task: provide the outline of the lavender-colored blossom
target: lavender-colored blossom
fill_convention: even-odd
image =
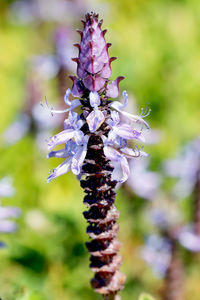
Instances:
[[[22,107],[21,111],[17,113],[17,116],[13,123],[5,130],[3,134],[3,138],[5,145],[9,145],[17,143],[29,133],[34,134],[35,139],[38,146],[40,150],[44,150],[42,147],[44,141],[47,135],[50,135],[52,130],[57,127],[61,119],[59,115],[53,117],[45,110],[41,108],[40,102],[44,97],[44,93],[43,86],[45,81],[55,76],[57,72],[57,67],[55,68],[55,59],[52,63],[52,56],[46,56],[35,56],[30,59],[30,67],[29,74],[26,85],[26,99],[24,107]]]
[[[107,123],[110,129],[108,137],[101,135],[104,143],[104,154],[113,164],[116,169],[120,164],[122,171],[122,177],[119,173],[114,179],[120,182],[124,182],[128,179],[130,172],[129,166],[127,158],[135,158],[141,156],[146,156],[146,153],[138,148],[134,149],[127,147],[127,140],[137,140],[141,142],[145,142],[141,127],[140,131],[134,129],[132,125],[126,123],[122,123],[120,117],[121,108],[117,107],[119,112],[111,110],[110,118],[106,117],[106,111],[102,111],[97,108],[101,103],[100,95],[95,91],[91,91],[89,95],[89,103],[92,110],[90,113],[85,112],[86,120],[90,132],[93,133],[101,126],[104,121]],[[56,146],[72,140],[80,144],[78,141],[80,139],[82,144],[82,134],[81,127],[84,125],[82,120],[79,118],[78,114],[73,111],[75,108],[81,105],[81,98],[70,101],[69,98],[71,91],[68,87],[64,98],[65,104],[69,107],[64,110],[55,110],[49,107],[48,102],[46,105],[51,114],[57,114],[69,112],[69,117],[64,123],[64,130],[53,137],[51,137],[48,143],[48,149],[50,150]],[[54,175],[50,174],[50,180],[59,176],[69,171],[70,169],[70,164],[71,160],[69,159],[61,166],[62,170],[61,174],[55,169]],[[146,126],[147,123],[141,117],[137,118],[137,116],[131,115],[132,117],[131,121]],[[128,97],[125,91],[125,103],[128,104]],[[112,102],[111,107],[116,102]]]
[[[8,219],[12,218],[16,218],[19,217],[20,213],[21,213],[19,208],[15,207],[5,207],[0,205],[0,233],[10,233],[16,230],[17,226],[15,222],[11,220]],[[6,177],[0,180],[0,197],[9,197],[13,195],[14,193],[14,189],[12,186],[11,181],[9,177]],[[0,242],[0,248],[5,246],[6,245],[2,242]]]
[[[31,57],[30,64],[35,70],[43,80],[49,80],[53,78],[57,75],[59,69],[59,65],[56,56],[51,54],[44,54],[42,55],[38,55]]]
[[[15,190],[12,185],[12,181],[10,177],[5,177],[0,180],[0,198],[5,197],[10,197],[14,195]]]
[[[144,245],[141,251],[141,255],[144,260],[151,266],[156,275],[160,277],[164,277],[170,261],[171,255],[171,244],[167,238],[163,238],[157,235],[150,235],[146,240]]]
[[[0,206],[0,232],[3,233],[10,233],[16,230],[17,226],[15,222],[10,220],[7,220],[7,218],[15,218],[19,217],[20,213],[20,210],[18,208],[12,207],[4,207]]]
[[[195,252],[200,252],[200,236],[199,236],[196,234],[194,229],[193,226],[186,226],[182,228],[181,227],[180,235],[179,233],[178,239],[180,243],[182,246],[190,251]]]
[[[151,201],[155,199],[159,193],[160,191],[160,186],[162,182],[162,177],[159,173],[151,171],[148,170],[149,160],[147,157],[142,159],[138,158],[137,160],[131,160],[130,163],[130,175],[127,181],[127,185],[132,189],[134,193],[140,197]]]
[[[181,225],[183,222],[183,217],[176,201],[170,199],[170,200],[166,199],[165,197],[160,194],[158,198],[153,201],[152,206],[153,206],[149,211],[148,209],[148,214],[153,224],[160,228],[162,230],[169,230],[176,227]]]
[[[6,129],[3,133],[3,139],[6,144],[10,145],[14,144],[20,140],[26,135],[30,128],[31,121],[29,116],[28,115],[24,113],[20,113],[17,117],[17,119],[9,126]]]
[[[57,177],[66,173],[70,170],[81,179],[80,183],[85,192],[84,202],[90,209],[83,213],[89,224],[87,232],[91,239],[86,245],[91,255],[91,262],[90,266],[95,275],[91,282],[94,289],[105,297],[114,297],[123,287],[125,276],[119,270],[121,258],[118,254],[120,244],[116,239],[118,228],[116,221],[119,215],[114,205],[116,184],[127,180],[130,173],[128,160],[143,156],[147,154],[137,146],[133,148],[129,147],[128,142],[132,140],[139,143],[144,143],[143,129],[150,127],[143,119],[149,113],[138,116],[122,111],[128,102],[128,94],[123,91],[124,105],[117,101],[112,102],[109,98],[116,98],[119,94],[119,83],[124,77],[119,77],[113,81],[108,80],[112,73],[111,64],[116,58],[109,56],[108,49],[111,45],[105,41],[106,30],[101,30],[102,22],[95,13],[86,14],[86,19],[82,21],[84,27],[82,31],[78,31],[81,38],[80,44],[75,44],[79,51],[78,57],[72,60],[77,63],[77,76],[71,76],[73,83],[72,90],[67,89],[64,99],[67,108],[63,110],[53,110],[46,101],[47,108],[51,114],[68,112],[68,117],[64,122],[64,130],[49,139],[48,143],[49,157],[66,158],[61,164],[51,172],[48,178],[48,182]],[[51,151],[54,147],[61,144],[65,145],[61,150]],[[81,105],[82,112],[78,115],[74,110]],[[125,114],[127,118],[125,123],[122,118]],[[70,93],[75,99],[69,100]],[[118,175],[113,179],[113,173]]]
[[[78,18],[84,13],[86,13],[89,8],[92,4],[94,7],[94,0],[72,0],[74,1],[66,0],[27,0],[29,1],[23,0],[18,0],[13,3],[11,7],[12,18],[12,22],[18,22],[22,24],[27,24],[31,23],[40,24],[40,22],[50,22],[67,23],[74,21],[78,16]],[[102,4],[98,5],[95,2],[95,7],[96,5],[102,7]]]
[[[183,217],[180,210],[178,206],[178,202],[171,199],[167,199],[159,193],[159,198],[151,202],[153,208],[149,209],[148,207],[148,218],[150,217],[152,223],[156,226],[159,231],[159,235],[156,239],[166,240],[169,246],[164,248],[167,249],[169,256],[167,260],[164,260],[164,257],[162,258],[163,252],[162,248],[156,254],[156,242],[153,242],[154,246],[149,246],[149,242],[142,250],[142,257],[151,265],[153,269],[159,270],[160,275],[165,276],[165,283],[167,292],[171,290],[171,286],[173,279],[177,284],[177,288],[172,288],[173,291],[177,289],[177,293],[182,292],[182,282],[183,268],[181,260],[179,256],[179,245],[181,245],[186,249],[193,252],[200,252],[200,239],[192,226],[183,226]],[[164,251],[164,256],[166,253]]]
[[[72,30],[70,26],[59,26],[61,27],[57,28],[54,36],[55,52],[57,63],[59,67],[59,69],[64,68],[67,72],[67,74],[70,70],[71,72],[75,72],[75,68],[74,64],[71,59],[75,54],[75,49],[72,48],[71,45],[73,42],[73,37]]]
[[[198,252],[200,251],[200,139],[198,138],[187,144],[177,156],[174,160],[169,160],[164,163],[164,167],[166,172],[169,176],[174,177],[178,179],[178,181],[175,185],[173,192],[178,198],[182,198],[187,196],[193,193],[194,197],[193,206],[194,215],[193,216],[193,225],[184,226],[181,230],[178,238],[183,247],[191,251]]]
[[[173,190],[174,195],[179,198],[188,197],[186,196],[190,195],[193,190],[196,183],[197,174],[200,168],[200,139],[195,139],[187,144],[178,154],[175,159],[173,159],[165,161],[164,165],[164,169],[167,175],[171,177],[177,178],[178,180]]]
[[[72,171],[75,175],[79,175],[80,174],[82,165],[86,156],[87,150],[88,137],[87,136],[83,136],[81,141],[77,144],[77,140],[76,142],[71,139],[67,142],[64,149],[53,152],[55,151],[53,151],[48,154],[48,158],[49,157],[67,158],[63,163],[56,168],[51,171],[49,176],[47,182],[49,182],[53,179],[62,175],[66,173],[71,169]]]
[[[123,94],[124,100],[124,104],[118,101],[116,101],[111,104],[112,108],[113,108],[122,114],[124,117],[130,121],[134,122],[138,124],[141,124],[142,126],[146,126],[147,129],[149,129],[149,126],[147,122],[143,119],[149,115],[151,110],[149,109],[144,115],[142,112],[142,114],[138,116],[139,115],[134,115],[125,111],[124,112],[124,108],[128,105],[128,95],[126,91],[124,91]]]
[[[90,112],[86,119],[89,129],[91,133],[95,132],[102,124],[105,120],[105,116],[104,116],[103,112],[102,112],[98,109],[98,105],[99,107],[101,103],[99,94],[96,92],[90,92],[89,97],[89,99],[90,105],[93,109],[91,113]]]

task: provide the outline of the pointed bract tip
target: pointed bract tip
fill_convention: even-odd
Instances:
[[[71,76],[67,76],[73,81],[73,83],[76,78],[76,76],[75,76],[69,75]]]
[[[84,33],[80,30],[76,30],[79,35],[80,35],[80,36],[82,40],[83,34]]]
[[[103,23],[103,19],[101,19],[98,24],[98,25],[101,30],[101,27]]]
[[[124,81],[125,77],[124,76],[120,76],[116,78],[116,81],[118,85],[123,79]]]
[[[79,63],[79,58],[71,58],[71,60],[77,63]]]
[[[110,63],[116,60],[118,58],[116,57],[111,57],[109,60]]]
[[[86,21],[87,22],[91,23],[90,24],[91,26],[94,22],[94,19],[97,23],[98,21],[99,15],[93,12],[89,13],[88,13],[85,15]]]
[[[81,19],[81,21],[85,29],[86,21],[82,19]]]
[[[107,29],[106,29],[102,31],[102,34],[104,37],[107,32]]]
[[[74,44],[72,45],[80,50],[80,44],[76,43]]]

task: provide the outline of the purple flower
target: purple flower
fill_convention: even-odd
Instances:
[[[160,228],[160,229],[165,231],[174,228],[179,227],[180,225],[183,221],[183,217],[176,201],[171,201],[171,199],[166,199],[164,195],[160,194],[158,198],[153,201],[152,204],[153,207],[147,212],[153,224]]]
[[[3,197],[10,197],[14,195],[15,191],[12,185],[12,181],[10,177],[5,177],[0,180],[0,198]]]
[[[64,126],[64,130],[56,135],[50,138],[50,139],[48,143],[48,150],[52,150],[55,146],[66,143],[70,140],[73,139],[77,144],[81,144],[84,136],[82,131],[80,129],[83,123],[83,121],[78,119],[78,114],[74,112],[71,112],[70,111],[68,120],[65,121]]]
[[[8,219],[11,218],[18,218],[21,212],[19,208],[15,207],[4,207],[0,205],[0,233],[10,233],[16,230],[17,226],[14,221]],[[12,186],[11,181],[9,177],[6,177],[0,180],[0,197],[9,197],[13,195],[14,193],[14,189]],[[0,248],[5,246],[5,244],[1,242],[0,243]]]
[[[121,113],[124,117],[130,121],[134,122],[138,124],[141,124],[142,126],[146,126],[147,129],[149,129],[149,125],[143,119],[149,115],[151,111],[150,108],[144,115],[143,113],[140,115],[139,116],[131,114],[127,112],[123,111],[123,110],[128,104],[128,95],[126,91],[123,91],[124,103],[123,105],[121,102],[117,101],[112,102],[111,107]]]
[[[51,137],[48,143],[48,149],[51,150],[56,146],[62,144],[69,144],[70,153],[67,153],[65,149],[54,152],[50,152],[48,157],[68,157],[59,167],[53,170],[48,178],[48,182],[57,177],[68,172],[71,168],[74,174],[78,175],[81,171],[81,166],[83,162],[82,158],[86,156],[86,145],[89,139],[89,134],[83,138],[83,133],[81,129],[85,122],[79,118],[78,114],[72,111],[77,107],[81,105],[81,101],[87,101],[84,96],[84,83],[86,88],[90,90],[88,104],[91,108],[90,112],[84,112],[86,122],[90,133],[95,133],[105,121],[110,129],[107,137],[102,135],[104,146],[104,154],[111,162],[116,170],[113,179],[122,182],[126,181],[130,174],[129,164],[127,159],[134,158],[141,156],[148,156],[145,152],[136,147],[135,149],[127,147],[127,141],[134,140],[144,143],[145,141],[143,133],[143,127],[149,128],[147,123],[142,119],[149,114],[150,110],[145,114],[138,116],[122,111],[128,105],[128,95],[126,91],[123,92],[124,100],[124,105],[117,101],[111,102],[110,107],[110,117],[107,116],[107,112],[102,107],[101,92],[96,92],[100,89],[98,85],[101,80],[102,72],[104,71],[99,72],[103,66],[102,61],[107,71],[103,73],[110,74],[110,64],[107,70],[106,61],[108,60],[107,47],[100,44],[102,51],[96,50],[98,37],[102,44],[104,39],[101,33],[97,30],[93,45],[88,42],[87,31],[83,32],[82,39],[83,46],[79,46],[79,58],[73,60],[78,64],[77,71],[79,78],[73,77],[73,85],[72,92],[68,87],[64,99],[65,103],[68,107],[64,110],[55,110],[49,107],[48,102],[45,103],[51,114],[69,112],[69,117],[64,123],[64,130],[53,137]],[[96,62],[92,60],[86,65],[84,58],[88,50],[91,46],[97,56]],[[77,172],[73,169],[72,158],[78,150],[78,146],[82,147],[80,151],[80,162]],[[111,86],[115,90],[118,85],[120,80],[116,78],[116,81],[109,84],[107,91],[111,91]],[[98,76],[93,78],[93,86],[90,86],[90,77],[87,72],[93,72],[98,72]],[[68,100],[71,93],[79,99]],[[122,119],[124,115],[129,123],[124,123]],[[133,124],[141,127],[140,130],[134,128]],[[79,157],[78,153],[75,157]],[[73,146],[73,151],[70,150]],[[105,85],[105,80],[103,79]]]
[[[53,151],[48,154],[48,157],[67,158],[65,161],[56,168],[51,171],[49,176],[47,180],[48,183],[53,179],[62,175],[66,173],[71,169],[72,171],[75,175],[79,175],[81,171],[81,168],[85,158],[87,151],[87,149],[88,137],[86,136],[82,138],[82,139],[78,144],[71,139],[67,142],[64,149],[53,152]]]
[[[46,54],[42,55],[32,56],[30,61],[33,69],[41,79],[45,80],[49,80],[55,77],[57,74],[59,70],[59,66],[57,60],[55,56],[51,54]]]
[[[150,171],[148,169],[149,162],[148,158],[141,158],[143,159],[138,158],[137,160],[131,160],[130,163],[130,171],[131,169],[130,175],[127,181],[127,184],[133,191],[138,196],[148,200],[154,200],[160,189],[160,187],[162,180],[161,175],[156,172]]]
[[[84,135],[80,129],[83,123],[83,121],[79,119],[78,114],[74,112],[70,111],[69,116],[67,120],[65,120],[64,126],[65,130],[56,135],[57,136],[52,137],[48,143],[48,149],[51,150],[56,146],[60,144],[65,144],[65,148],[57,151],[51,151],[48,155],[48,157],[52,157],[67,158],[63,163],[56,168],[52,170],[50,175],[48,178],[48,182],[57,177],[66,173],[71,169],[75,175],[79,175],[81,171],[81,167],[85,158],[87,150],[87,145],[89,137]]]
[[[182,228],[178,237],[178,239],[181,245],[185,248],[193,252],[200,252],[200,236],[196,234],[194,228],[191,227],[193,226],[186,226]]]
[[[5,143],[10,145],[14,144],[20,140],[26,135],[30,128],[30,124],[31,122],[30,118],[27,114],[23,113],[20,113],[17,117],[17,119],[10,125],[8,127],[4,132],[3,134],[3,138]]]
[[[73,38],[73,34],[72,29],[70,26],[66,27],[62,27],[64,26],[57,28],[54,37],[54,41],[56,50],[56,54],[57,62],[61,69],[62,67],[67,70],[65,71],[70,71],[74,72],[75,70],[74,65],[71,59],[74,55],[75,50],[71,47],[72,42]]]
[[[146,239],[145,244],[141,250],[141,255],[144,260],[151,266],[156,275],[160,277],[164,277],[165,274],[171,259],[171,244],[168,239],[159,237],[158,235],[151,235]]]
[[[75,99],[71,101],[69,99],[70,93],[71,95],[71,90],[68,88],[66,92],[64,97],[64,101],[67,106],[70,106],[64,110],[55,110],[51,107],[49,105],[47,102],[46,97],[45,100],[46,108],[50,113],[53,117],[54,112],[55,114],[59,114],[72,111],[77,107],[81,105],[81,103],[79,99]],[[41,106],[44,107],[44,105],[45,104],[41,103]]]
[[[58,167],[52,170],[48,178],[48,182],[57,177],[66,173],[70,170],[80,179],[81,186],[86,194],[84,200],[89,210],[83,214],[89,224],[87,231],[92,240],[86,244],[91,256],[91,262],[90,266],[95,273],[94,277],[91,282],[95,291],[107,297],[117,294],[123,287],[125,276],[118,271],[122,260],[118,254],[120,245],[116,239],[118,228],[116,221],[119,215],[114,205],[116,182],[123,182],[128,179],[130,172],[128,160],[148,155],[136,145],[136,142],[141,143],[145,141],[143,133],[144,128],[149,128],[148,124],[142,119],[150,112],[138,116],[122,111],[128,102],[127,92],[123,92],[124,98],[124,105],[117,101],[113,102],[108,98],[116,98],[119,94],[119,83],[124,77],[119,77],[111,83],[109,79],[112,73],[111,63],[116,58],[109,56],[108,49],[111,44],[106,43],[105,38],[106,30],[101,29],[102,22],[95,13],[86,14],[86,19],[82,21],[84,27],[82,31],[78,31],[81,38],[80,44],[75,44],[79,51],[78,57],[72,59],[77,63],[77,76],[71,76],[73,83],[72,90],[67,90],[64,101],[68,107],[64,110],[54,110],[46,104],[51,113],[61,113],[69,112],[68,117],[64,122],[64,129],[48,141],[49,157],[66,158]],[[53,147],[64,144],[63,150],[52,151]],[[81,105],[82,111],[79,115],[73,110]],[[134,149],[127,144],[134,140]],[[77,99],[69,100],[70,94]],[[126,121],[123,121],[122,116],[126,116]]]
[[[114,139],[114,141],[117,137],[118,136],[124,139],[128,139],[127,140],[131,139],[135,139],[142,142],[145,142],[144,137],[142,133],[142,131],[138,131],[133,128],[130,124],[122,123],[120,123],[120,118],[119,113],[115,111],[111,111],[111,118],[106,122],[110,125],[111,129],[110,133],[108,134],[112,135],[112,139]]]
[[[78,0],[74,0],[73,2],[64,0],[52,0],[48,1],[48,6],[46,1],[44,0],[37,1],[33,0],[26,1],[24,0],[20,0],[14,2],[11,7],[12,19],[23,24],[35,22],[36,26],[38,22],[39,25],[41,21],[46,22],[44,21],[58,22],[60,23],[69,22],[69,17],[73,19],[80,15],[85,8],[86,4]]]
[[[197,138],[186,145],[177,155],[174,159],[170,159],[165,161],[164,165],[164,169],[167,175],[171,177],[177,178],[178,180],[173,189],[173,193],[176,197],[181,198],[189,196],[192,192],[196,183],[197,179],[197,175],[200,168],[200,139]]]
[[[19,217],[20,213],[20,210],[18,208],[14,207],[4,207],[0,206],[0,232],[3,233],[10,233],[16,230],[17,227],[15,222],[10,220],[6,220],[9,218],[15,218]]]
[[[127,140],[137,140],[144,143],[144,137],[142,133],[142,129],[139,131],[133,128],[133,126],[129,124],[121,122],[120,114],[115,111],[111,111],[111,115],[106,122],[110,127],[110,131],[107,138],[104,135],[103,139],[105,147],[104,148],[104,154],[110,161],[114,163],[116,170],[116,168],[120,169],[119,166],[120,165],[122,172],[122,177],[120,171],[114,173],[115,177],[112,178],[120,182],[125,182],[128,178],[130,174],[129,164],[127,159],[135,158],[141,156],[146,156],[146,153],[141,150],[137,148],[134,149],[127,147]],[[120,112],[123,107],[125,107],[119,102],[116,101],[111,104],[112,109],[114,103],[118,104],[114,107]],[[128,97],[125,91],[125,106],[128,102]],[[130,116],[133,116],[131,120],[137,122],[134,118],[134,116],[130,114]],[[142,117],[140,122],[142,125]]]
[[[92,112],[88,115],[86,119],[89,129],[91,133],[95,132],[101,125],[105,120],[105,117],[102,111],[99,110],[98,107],[101,103],[99,94],[96,92],[90,92],[89,97],[90,106],[93,108]]]

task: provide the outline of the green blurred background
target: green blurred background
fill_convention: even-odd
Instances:
[[[152,170],[159,171],[161,160],[173,156],[179,146],[199,134],[200,102],[200,0],[122,0],[102,1],[93,1],[90,10],[98,10],[104,21],[103,28],[108,28],[107,41],[112,43],[110,54],[119,58],[113,65],[113,79],[121,74],[127,78],[120,85],[121,92],[124,88],[136,98],[138,108],[145,107],[148,101],[152,110],[148,120],[152,128],[156,128],[162,131],[161,141],[156,145],[146,146],[145,150],[150,154]],[[49,169],[59,164],[56,160],[48,161],[45,153],[41,152],[35,144],[33,134],[29,134],[14,145],[6,147],[2,141],[0,151],[0,178],[8,174],[13,178],[16,195],[10,199],[3,199],[2,204],[15,205],[21,208],[22,214],[18,221],[19,228],[17,232],[11,235],[3,235],[0,239],[7,242],[8,247],[0,251],[0,295],[3,300],[84,299],[101,299],[90,287],[89,281],[93,274],[88,269],[89,257],[84,244],[88,238],[85,232],[86,223],[82,215],[85,208],[82,203],[83,193],[76,178],[70,173],[57,179],[49,184],[45,184]],[[26,102],[25,84],[29,75],[28,62],[30,56],[53,52],[52,35],[59,22],[47,20],[35,25],[34,21],[24,24],[15,22],[9,8],[15,2],[0,0],[0,132],[3,133]],[[128,276],[122,295],[123,300],[136,299],[142,291],[147,291],[159,299],[163,282],[155,276],[141,258],[138,249],[143,243],[143,238],[147,231],[148,224],[142,213],[143,209],[149,203],[137,197],[131,197],[122,188],[118,192],[116,204],[121,213],[119,220],[120,227],[119,240],[123,242],[121,253],[123,257],[123,264],[121,270]],[[185,290],[186,300],[200,300],[199,284],[200,280],[199,264],[186,257],[186,269]],[[59,104],[56,77],[46,83],[45,94],[51,102]],[[69,10],[65,21],[75,29],[82,28],[78,18],[72,18]],[[190,209],[188,200],[184,208],[186,213]],[[77,33],[74,40],[80,41]]]

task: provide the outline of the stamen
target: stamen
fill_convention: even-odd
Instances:
[[[47,173],[50,175],[53,174],[55,169],[50,169],[51,170]]]
[[[46,108],[42,102],[40,102],[40,104],[43,108],[49,110],[47,111],[51,111],[50,112],[53,117],[53,107],[50,108],[50,106],[48,104],[46,96],[45,95],[45,100]]]
[[[45,100],[46,108],[42,102],[40,104],[43,108],[48,110],[49,111],[50,111],[52,117],[54,114],[54,113],[57,114],[68,112],[70,109],[68,108],[64,110],[54,110],[53,107],[50,107],[47,101],[47,99],[45,95]]]
[[[148,116],[150,114],[151,110],[150,106],[149,108],[149,103],[147,103],[146,108],[144,113],[143,109],[142,107],[140,117],[144,118]]]

